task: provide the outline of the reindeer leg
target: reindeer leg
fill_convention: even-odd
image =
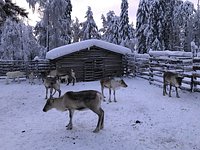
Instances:
[[[102,108],[98,108],[100,109],[91,109],[92,111],[98,115],[98,122],[96,127],[94,131],[92,132],[96,133],[99,132],[102,128],[103,130],[104,124],[103,126],[104,122],[104,112]]]
[[[73,79],[73,85],[75,85],[76,81],[76,77],[71,78]]]
[[[45,99],[47,99],[48,92],[48,88],[46,86],[46,95]]]
[[[59,98],[61,95],[61,91],[62,90],[58,89],[59,94]]]
[[[113,90],[114,100],[114,102],[118,102],[116,100],[115,94],[115,90]]]
[[[69,78],[67,78],[65,79],[66,85],[69,85]]]
[[[176,90],[176,97],[179,98],[180,98],[179,94],[178,93],[178,88],[176,87],[175,86]]]
[[[104,110],[103,112],[102,108],[100,108],[103,114],[102,115],[101,125],[100,129],[103,129],[104,127]]]
[[[166,85],[164,83],[163,88],[163,95],[164,97],[167,93],[166,92]]]
[[[101,88],[102,94],[104,98],[103,101],[107,101],[105,100],[104,91],[104,87],[102,85]]]
[[[54,89],[55,90],[52,96],[56,93],[56,91],[58,90]],[[52,90],[53,92],[53,87]]]
[[[73,109],[69,109],[69,114],[70,120],[67,126],[66,125],[67,129],[68,130],[72,130],[73,126],[72,120],[73,118],[74,110]]]
[[[169,97],[171,97],[171,95],[172,85],[170,84]]]
[[[109,88],[109,102],[111,102],[111,88]]]
[[[50,88],[50,98],[52,98],[56,91],[55,89],[54,93],[53,93],[53,88],[52,87]],[[53,93],[53,94],[52,93]]]
[[[9,84],[9,78],[7,76],[6,80],[6,84]]]

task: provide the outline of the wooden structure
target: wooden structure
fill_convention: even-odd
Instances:
[[[87,40],[71,44],[53,49],[47,53],[46,58],[50,60],[51,63],[55,64],[57,71],[62,74],[69,74],[71,69],[75,70],[77,80],[80,81],[91,81],[100,79],[104,77],[113,76],[118,77],[123,76],[126,70],[126,62],[124,59],[125,54],[131,52],[131,50],[127,48],[117,45],[102,41],[101,40],[91,39],[92,40]]]
[[[52,64],[47,60],[38,60],[30,61],[14,60],[1,60],[0,63],[0,76],[6,76],[6,73],[10,71],[20,71],[24,72],[28,75],[31,71],[32,72],[36,75],[38,75],[42,72],[49,72],[51,70],[55,69],[55,66]]]
[[[198,57],[192,57],[192,53],[190,52],[180,52],[174,51],[172,52],[164,51],[162,52],[152,52],[149,54],[130,54],[126,56],[127,62],[127,67],[131,75],[143,78],[149,80],[150,85],[151,84],[155,84],[161,86],[163,85],[163,72],[166,71],[178,72],[180,75],[184,76],[182,83],[181,89],[182,89],[194,92],[200,92],[200,58]]]

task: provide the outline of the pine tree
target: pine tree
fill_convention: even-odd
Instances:
[[[1,0],[0,3],[0,27],[6,19],[7,18],[13,18],[11,19],[17,21],[21,20],[19,18],[19,16],[28,18],[28,14],[25,9],[22,8],[18,6],[10,0]]]
[[[45,30],[46,41],[46,45],[47,51],[56,47],[71,43],[71,38],[72,40],[71,33],[71,14],[72,8],[71,1],[69,0],[47,0],[43,1],[39,0],[27,0],[32,8],[34,9],[36,4],[39,3],[39,9],[42,11],[43,17],[42,17],[40,25],[42,25],[46,31]],[[41,34],[45,33],[44,32],[42,29],[43,32]],[[38,32],[41,30],[37,31]]]
[[[147,36],[150,36],[146,34],[148,33],[145,33],[145,30],[149,29],[148,28],[149,9],[150,5],[149,7],[149,1],[147,0],[140,0],[139,6],[137,11],[137,15],[136,28],[135,34],[138,41],[137,49],[138,53],[147,53]]]
[[[146,39],[147,53],[151,48],[152,50],[152,44],[155,40],[158,41],[163,44],[163,29],[163,24],[164,12],[163,3],[159,3],[161,2],[159,0],[155,0],[154,2],[153,0],[150,6],[149,13],[148,23],[148,27],[146,33],[148,33],[147,40]],[[158,49],[162,50],[164,49],[163,46],[164,45],[159,45],[162,46]],[[149,34],[150,33],[152,34]]]
[[[98,32],[98,28],[95,22],[93,17],[93,13],[90,6],[89,6],[85,16],[86,20],[86,21],[82,23],[81,22],[82,26],[81,30],[80,35],[82,38],[81,40],[94,39],[99,39],[100,37],[99,33]]]
[[[102,14],[101,19],[102,19],[102,23],[103,27],[100,29],[99,30],[100,33],[102,33],[101,39],[104,39],[104,35],[106,31],[108,26],[107,23],[106,17]]]
[[[102,40],[104,40],[111,43],[118,44],[119,44],[119,17],[115,15],[114,11],[109,11],[107,14],[106,18],[104,20],[104,24],[103,26],[104,32],[102,36]]]
[[[120,19],[119,24],[119,43],[120,45],[124,45],[125,47],[125,43],[126,43],[130,40],[129,33],[129,23],[128,8],[128,1],[126,0],[122,0],[121,7]]]
[[[76,16],[75,23],[73,20],[72,27],[72,42],[78,42],[80,39],[80,24],[78,19]]]
[[[34,28],[34,32],[38,42],[42,47],[47,48],[47,33],[46,26],[45,26],[43,21],[39,21],[41,22],[38,22]]]

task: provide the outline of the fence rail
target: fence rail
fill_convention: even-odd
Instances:
[[[50,63],[48,60],[31,61],[9,61],[1,60],[0,63],[0,76],[5,76],[8,71],[22,71],[27,73],[27,74],[31,72],[34,72],[36,74],[47,71],[55,69],[55,65]]]
[[[191,91],[194,92],[200,92],[200,58],[198,57],[192,57],[192,53],[188,52],[169,52],[163,51],[165,52],[152,52],[149,54],[130,54],[126,55],[127,63],[128,73],[133,76],[137,76],[145,79],[149,81],[150,84],[155,84],[161,86],[163,85],[163,73],[164,71],[168,71],[177,72],[184,77],[181,88],[185,90]]]
[[[183,89],[188,90],[194,92],[200,92],[200,57],[192,57],[192,53],[186,52],[169,52],[163,51],[165,52],[152,52],[148,54],[130,54],[126,55],[125,59],[127,62],[127,71],[126,73],[132,76],[137,76],[145,79],[149,81],[150,84],[154,84],[162,86],[163,82],[162,75],[163,77],[163,72],[169,70],[167,71],[177,72],[183,76],[184,76],[183,83],[181,87]],[[36,74],[47,71],[55,69],[55,64],[50,63],[48,60],[30,61],[2,61],[1,59],[0,64],[0,76],[5,76],[8,71],[23,71],[27,73],[33,72]]]

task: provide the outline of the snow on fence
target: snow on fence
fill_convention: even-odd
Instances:
[[[26,72],[26,74],[30,73],[31,72],[35,73],[37,75],[42,72],[48,71],[54,69],[55,69],[55,65],[54,64],[50,64],[48,60],[44,60],[28,61],[18,61],[14,60],[16,61],[4,60],[0,60],[0,76],[6,76],[6,73],[10,71],[19,71]]]
[[[184,76],[183,83],[181,87],[182,89],[191,91],[196,92],[200,92],[200,57],[193,57],[191,52],[169,51],[163,51],[161,52],[157,51],[153,51],[155,52],[151,52],[148,54],[126,54],[128,73],[129,75],[136,76],[149,80],[150,85],[151,84],[155,84],[161,86],[162,86],[163,82],[163,72],[166,71],[178,72],[180,75]]]

